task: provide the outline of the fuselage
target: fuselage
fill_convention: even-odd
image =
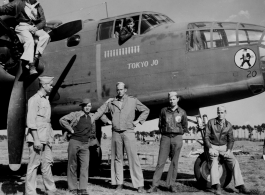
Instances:
[[[52,103],[53,109],[53,118],[56,126],[59,117],[72,111],[79,110],[79,102],[84,98],[92,98],[93,110],[100,106],[107,98],[116,96],[116,82],[123,81],[128,87],[128,94],[136,97],[151,109],[149,119],[157,118],[162,107],[167,105],[167,92],[176,90],[181,97],[180,105],[187,111],[188,115],[198,114],[199,108],[237,100],[253,96],[264,91],[264,80],[263,76],[265,65],[262,60],[265,54],[264,27],[249,24],[220,22],[198,22],[177,24],[162,14],[151,12],[138,12],[96,21],[87,20],[83,22],[83,28],[80,32],[65,40],[48,44],[42,59],[45,64],[45,70],[43,75],[55,76],[55,84],[72,56],[77,55],[76,60],[67,75]],[[132,17],[136,22],[137,35],[120,45],[115,34],[119,22],[123,24],[126,17]],[[37,83],[33,83],[27,93],[28,98],[35,93],[38,87]],[[153,17],[160,19],[160,23],[152,21]]]

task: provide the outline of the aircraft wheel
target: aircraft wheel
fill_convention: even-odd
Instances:
[[[210,178],[210,170],[207,163],[205,154],[203,152],[196,160],[194,166],[194,171],[195,177],[198,183],[198,187],[202,189],[210,188],[211,187]],[[219,164],[218,168],[221,186],[222,187],[224,188],[225,187],[229,184],[232,178],[232,172],[230,171],[229,170],[227,166],[223,160],[221,156],[219,159]]]

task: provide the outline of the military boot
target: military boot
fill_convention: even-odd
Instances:
[[[35,64],[34,63],[30,63],[29,66],[29,74],[31,75],[38,74],[38,72],[36,70]]]
[[[247,189],[244,185],[241,185],[236,187],[239,191],[239,193],[246,194],[251,194],[251,191]]]
[[[216,184],[216,189],[215,194],[218,195],[223,195],[221,191],[221,185],[220,184]]]

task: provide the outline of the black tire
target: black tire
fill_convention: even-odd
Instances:
[[[206,189],[211,187],[210,178],[209,176],[210,172],[210,171],[207,164],[205,153],[202,153],[196,160],[194,166],[194,171],[195,177],[198,183],[197,187],[198,186],[201,189]],[[232,173],[227,166],[223,160],[221,156],[219,159],[219,164],[221,165],[219,170],[221,175],[220,180],[221,187],[226,187],[230,182],[232,178]]]

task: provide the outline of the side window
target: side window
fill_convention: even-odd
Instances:
[[[113,21],[109,21],[109,22],[100,23],[98,26],[98,31],[97,38],[98,42],[99,40],[103,40],[108,39],[114,37],[112,36],[113,30],[113,23],[114,23]]]
[[[170,18],[164,15],[158,14],[154,14],[155,18],[160,22],[158,23],[174,23]]]
[[[135,16],[130,17],[133,18],[135,24],[134,27],[134,32],[138,34],[139,34],[139,28],[138,30],[139,22],[139,15]]]
[[[115,22],[115,24],[113,38],[118,38],[120,33],[121,28],[122,28],[124,21],[124,19],[117,19]]]
[[[256,30],[247,30],[248,36],[251,44],[252,43],[258,43],[259,39],[260,40],[262,33],[262,31]]]
[[[221,47],[234,46],[236,45],[236,30],[220,29],[213,29],[213,48]]]
[[[213,29],[213,48],[218,47],[223,47],[228,46],[228,42],[225,31],[222,29]]]
[[[156,18],[155,18],[151,15],[147,14],[143,14],[142,16],[141,27],[141,34],[143,34],[155,26],[159,24],[159,23]]]
[[[210,30],[190,30],[192,31],[187,31],[186,35],[187,47],[188,51],[195,51],[199,50],[208,49],[210,48]]]
[[[224,30],[226,34],[226,37],[228,46],[235,46],[236,44],[236,30]]]
[[[248,41],[247,37],[246,30],[238,30],[238,35],[239,45],[243,45],[248,44]]]

